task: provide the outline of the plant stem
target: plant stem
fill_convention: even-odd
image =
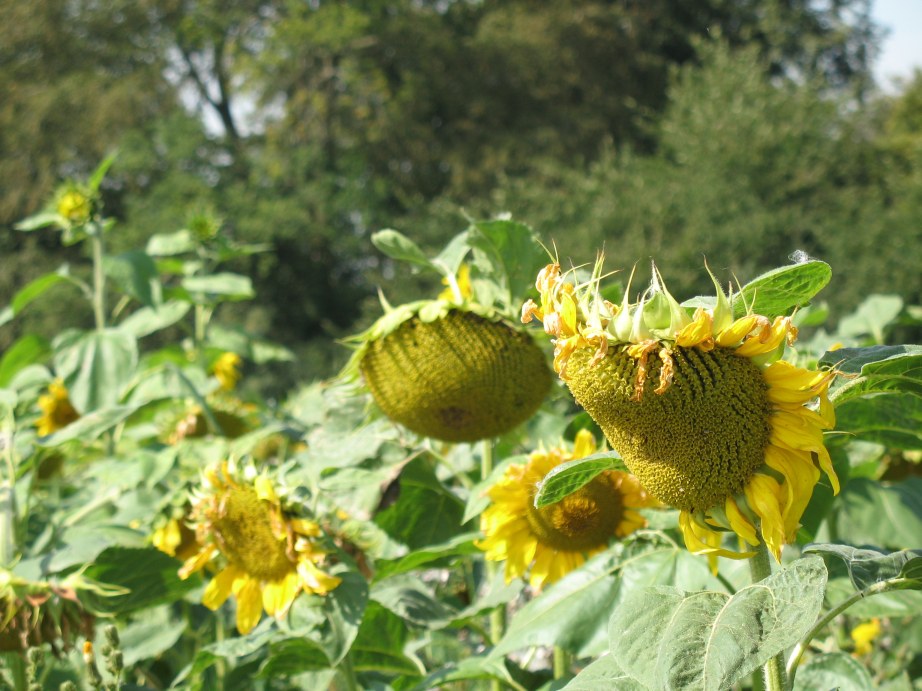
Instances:
[[[504,626],[504,613],[502,608],[498,606],[491,611],[489,617],[489,627],[491,642],[494,646],[502,638]],[[482,441],[481,466],[481,480],[487,479],[493,470],[493,440],[488,438]],[[495,582],[499,568],[495,562],[485,561],[485,567],[487,579],[491,585]],[[491,691],[498,691],[502,688],[499,680],[490,680]]]
[[[358,691],[359,687],[355,674],[355,672],[351,657],[351,654],[347,654],[339,664],[338,669],[345,682],[347,691]]]
[[[786,666],[786,670],[792,686],[796,670],[803,655],[814,637],[836,617],[857,602],[867,597],[893,590],[900,590],[915,583],[913,579],[895,578],[876,583],[854,594],[828,612],[816,624],[793,649]]]
[[[103,263],[104,251],[102,235],[103,230],[101,224],[95,224],[94,231],[90,236],[93,259],[93,306],[96,330],[101,331],[106,328],[105,304],[106,306],[105,281]]]
[[[569,674],[570,656],[568,652],[559,646],[554,646],[553,653],[553,677],[555,680],[559,680],[565,677]]]
[[[783,652],[781,652],[771,658],[764,667],[765,690],[770,691],[783,691],[787,688]],[[772,568],[769,553],[764,540],[760,540],[755,556],[749,560],[750,570],[753,583],[757,583],[771,576]]]

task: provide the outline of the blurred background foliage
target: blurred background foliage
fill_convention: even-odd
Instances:
[[[279,341],[299,354],[297,361],[253,374],[267,387],[332,375],[348,354],[334,340],[365,327],[379,312],[375,289],[380,283],[393,303],[435,287],[394,276],[394,266],[374,250],[368,236],[383,227],[398,227],[427,249],[441,246],[473,217],[509,211],[559,247],[562,261],[586,262],[603,243],[613,266],[628,266],[655,257],[678,297],[709,290],[703,260],[724,280],[747,278],[784,262],[795,249],[831,263],[836,273],[825,296],[833,318],[851,310],[868,293],[896,293],[911,305],[922,301],[918,248],[922,246],[922,72],[889,95],[874,85],[870,71],[881,32],[870,20],[869,0],[557,0],[416,0],[333,2],[322,0],[32,0],[0,2],[0,304],[21,285],[65,262],[85,271],[81,247],[60,247],[56,233],[13,233],[13,223],[36,210],[61,178],[87,175],[110,150],[120,151],[103,189],[106,213],[120,222],[107,241],[113,253],[143,244],[148,236],[184,227],[196,213],[220,217],[223,232],[240,241],[270,243],[272,251],[241,259],[235,269],[253,276],[257,300],[230,306],[216,317]],[[0,351],[24,333],[53,334],[64,310],[79,318],[78,299],[61,286],[54,299],[0,329]]]

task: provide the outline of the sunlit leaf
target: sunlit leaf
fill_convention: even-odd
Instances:
[[[106,275],[113,279],[124,293],[133,297],[143,305],[148,306],[161,302],[161,289],[157,267],[152,257],[145,252],[136,250],[105,258],[104,265]]]
[[[222,299],[231,300],[245,300],[251,298],[255,295],[250,277],[239,274],[225,272],[206,275],[188,276],[182,279],[181,286],[195,296],[199,294],[206,296],[206,300],[212,300],[219,295]]]
[[[559,501],[568,495],[578,490],[590,482],[601,473],[608,470],[626,470],[626,466],[617,453],[613,452],[605,452],[566,462],[557,466],[550,471],[540,483],[534,501],[535,508],[541,508]]]
[[[143,307],[137,310],[123,320],[119,325],[121,329],[139,338],[154,333],[178,322],[188,313],[192,306],[190,303],[182,301],[169,301],[155,306]]]
[[[753,312],[770,318],[789,314],[795,307],[806,305],[830,280],[832,273],[831,267],[823,261],[810,260],[805,262],[783,267],[764,273],[743,286],[741,290],[733,296],[733,309],[736,317],[746,314],[748,307]]]
[[[889,553],[868,549],[860,549],[848,545],[832,544],[813,544],[804,549],[804,553],[811,553],[835,556],[845,563],[854,586],[858,590],[862,590],[874,584],[893,579],[906,579],[917,580],[922,578],[922,550],[905,550]],[[922,589],[922,580],[918,581],[916,588]],[[906,588],[913,588],[910,584]]]
[[[77,410],[84,414],[103,408],[116,406],[126,386],[134,376],[138,358],[137,342],[133,335],[119,329],[111,328],[103,330],[84,331],[71,330],[63,332],[53,341],[55,367],[68,389],[70,399]]]
[[[18,372],[27,366],[45,360],[51,353],[51,348],[46,339],[34,334],[27,334],[14,342],[10,347],[5,350],[0,358],[0,387],[7,386]]]
[[[851,691],[868,691],[877,688],[866,668],[851,656],[840,652],[821,654],[811,658],[802,666],[797,669],[794,686],[794,691],[814,691],[818,689],[847,689]]]
[[[8,305],[0,313],[0,326],[9,322],[32,302],[57,284],[72,281],[69,274],[69,267],[65,264],[53,272],[45,274],[35,279],[16,292]]]
[[[38,443],[42,446],[50,448],[78,439],[84,442],[91,442],[98,438],[105,432],[113,428],[137,410],[138,405],[125,405],[99,409],[82,416],[62,429],[47,436],[38,439]]]
[[[469,229],[468,241],[474,252],[475,263],[484,273],[504,288],[503,304],[507,307],[517,310],[528,294],[532,293],[538,271],[551,261],[532,230],[528,225],[509,220],[478,221]]]
[[[563,687],[564,691],[598,691],[602,689],[617,689],[621,691],[645,691],[645,687],[624,673],[612,655],[606,654],[597,659],[582,670],[567,685]]]
[[[896,295],[868,295],[854,312],[841,318],[838,325],[837,334],[843,337],[854,337],[870,335],[876,343],[883,343],[885,339],[884,329],[895,320],[903,308],[903,299]]]
[[[732,596],[715,592],[686,593],[674,587],[653,587],[630,593],[612,615],[610,632],[611,652],[628,675],[647,687],[713,690],[728,688],[735,682],[753,672],[773,656],[798,642],[813,627],[822,605],[827,570],[819,557],[809,557],[798,560],[783,570],[758,583],[742,589]]]
[[[861,545],[873,545],[880,548],[897,550],[919,548],[922,531],[922,478],[911,477],[904,481],[885,485],[865,478],[856,478],[850,481],[835,504],[834,509],[837,513],[836,524],[841,535],[848,536],[849,543]]]
[[[433,264],[413,241],[398,231],[390,229],[386,229],[372,234],[371,240],[375,247],[390,258],[427,268],[435,268]]]

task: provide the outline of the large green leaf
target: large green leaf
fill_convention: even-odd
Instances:
[[[179,321],[188,313],[192,306],[189,302],[181,301],[168,301],[159,305],[140,308],[124,319],[120,324],[120,328],[138,338],[148,335],[172,325]]]
[[[455,616],[455,611],[437,599],[429,588],[417,576],[409,574],[400,574],[376,582],[371,589],[370,598],[411,624],[428,628],[441,628],[448,624]]]
[[[74,422],[59,430],[45,437],[39,438],[38,443],[42,446],[50,448],[75,440],[79,440],[86,443],[93,441],[104,433],[117,425],[138,409],[139,405],[124,405],[100,409],[82,416]]]
[[[922,532],[922,478],[911,477],[902,482],[884,485],[868,479],[856,478],[849,482],[835,506],[839,534],[847,537],[850,543],[862,545],[872,545],[885,549],[914,549],[920,547]]]
[[[407,464],[399,476],[399,499],[375,517],[375,522],[390,535],[414,550],[446,542],[462,532],[461,520],[464,508],[463,503],[437,479],[431,465],[431,458],[423,455]]]
[[[732,304],[735,316],[739,317],[746,313],[747,309],[770,318],[788,314],[796,307],[806,305],[830,280],[832,273],[830,266],[822,261],[811,260],[805,262],[783,267],[764,273],[743,286],[739,293],[734,295]]]
[[[859,440],[878,443],[891,448],[914,450],[922,449],[922,397],[915,394],[895,393],[886,394],[870,394],[860,398],[852,398],[836,405],[836,428],[839,432],[846,433]]]
[[[839,689],[851,691],[868,691],[877,688],[866,668],[851,656],[840,652],[816,655],[796,671],[794,691],[814,691],[818,689]]]
[[[537,240],[535,233],[529,226],[509,220],[478,221],[468,230],[468,242],[473,249],[475,264],[484,273],[503,287],[503,306],[517,310],[532,290],[539,270],[550,262],[547,253]]]
[[[145,252],[137,250],[133,250],[119,255],[105,258],[104,267],[106,275],[113,279],[122,291],[139,301],[142,305],[149,306],[159,303],[161,299],[161,287],[157,267],[152,257]]]
[[[87,331],[68,330],[59,335],[53,342],[55,367],[68,389],[70,399],[77,410],[84,414],[103,408],[115,406],[119,402],[124,389],[134,376],[138,358],[137,340],[132,335],[119,329],[110,328],[105,330]]]
[[[18,372],[27,366],[45,360],[51,353],[50,344],[43,337],[33,334],[27,334],[17,340],[5,351],[0,359],[0,387],[6,386]]]
[[[624,463],[616,452],[604,452],[560,464],[551,470],[540,483],[534,501],[535,508],[541,508],[557,502],[586,485],[602,472],[609,470],[626,470]]]
[[[445,688],[452,682],[480,679],[496,679],[502,681],[516,689],[523,689],[514,682],[502,659],[480,655],[474,655],[436,670],[431,673],[419,684],[413,687],[413,691],[426,691],[438,688]]]
[[[375,580],[380,580],[387,577],[414,570],[427,565],[454,557],[463,556],[480,553],[479,549],[474,544],[474,539],[479,535],[476,533],[465,533],[452,538],[444,543],[415,550],[397,559],[389,560],[377,559],[376,564]]]
[[[124,614],[154,606],[178,601],[188,592],[199,585],[200,579],[195,577],[184,580],[180,579],[177,572],[177,560],[154,548],[138,549],[110,547],[97,556],[94,563],[87,568],[85,575],[95,581],[125,589],[126,594],[113,597],[93,596],[88,604],[94,609],[112,614]]]
[[[593,662],[581,671],[564,687],[564,691],[598,691],[602,689],[617,689],[621,691],[645,691],[645,687],[624,673],[612,655],[606,654]]]
[[[146,253],[153,257],[173,256],[194,251],[197,245],[192,233],[188,230],[184,229],[173,233],[165,234],[155,234],[149,238],[146,248]]]
[[[405,647],[410,638],[410,632],[406,623],[398,616],[376,602],[369,602],[356,639],[350,652],[355,670],[359,672],[365,671],[380,674],[404,675],[414,677],[422,676],[424,669],[420,663],[405,653]]]
[[[185,631],[187,623],[181,618],[173,615],[169,606],[161,606],[137,613],[131,622],[119,628],[120,647],[123,653],[125,666],[129,667],[142,660],[154,660],[174,646]]]
[[[286,678],[306,672],[330,668],[330,664],[319,642],[313,640],[307,636],[301,634],[274,641],[269,646],[269,650],[265,660],[259,670],[257,677],[271,679]]]
[[[867,297],[859,306],[856,311],[842,318],[839,322],[837,330],[838,335],[846,338],[870,335],[876,343],[883,343],[885,339],[884,329],[893,322],[902,310],[904,300],[896,295],[879,295],[875,294]]]
[[[343,580],[339,586],[323,597],[324,622],[320,629],[318,640],[320,646],[334,667],[345,657],[357,635],[368,600],[369,591],[367,583],[360,573],[352,571],[340,571],[335,574]]]
[[[813,544],[804,549],[804,553],[812,553],[835,556],[845,563],[853,584],[858,591],[884,581],[896,579],[905,579],[918,582],[913,586],[911,582],[904,587],[914,589],[922,589],[922,550],[903,550],[891,553],[886,553],[875,550],[856,548],[848,545],[832,544]]]
[[[827,570],[819,557],[806,557],[795,562],[783,570],[758,583],[742,589],[732,596],[715,592],[685,593],[675,588],[655,586],[628,594],[612,616],[610,631],[611,652],[627,674],[645,686],[654,689],[680,688],[689,691],[727,688],[762,665],[772,657],[797,642],[812,628],[821,609]]]
[[[619,601],[631,593],[654,585],[679,583],[682,587],[695,588],[717,585],[708,572],[706,560],[694,556],[672,544],[660,544],[637,540],[629,544],[619,543],[551,586],[517,612],[504,636],[490,654],[496,656],[536,645],[556,645],[582,656],[597,654],[605,650],[607,625],[613,610]]]

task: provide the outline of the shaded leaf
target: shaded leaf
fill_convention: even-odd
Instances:
[[[5,351],[0,359],[0,387],[7,386],[18,372],[27,366],[45,360],[51,353],[50,344],[43,338],[34,334],[27,334],[17,340]]]
[[[922,530],[922,478],[911,477],[902,482],[884,485],[866,478],[854,478],[847,484],[835,506],[838,529],[841,535],[847,535],[850,543],[872,545],[885,549],[899,550],[919,547]]]
[[[876,343],[883,343],[885,339],[884,331],[886,327],[894,321],[903,308],[903,299],[896,295],[883,295],[875,294],[865,298],[856,311],[841,318],[838,325],[837,334],[843,337],[856,337],[866,335],[871,335]]]
[[[441,687],[441,685],[453,682],[475,679],[497,679],[513,686],[514,682],[502,659],[498,659],[481,655],[476,655],[462,659],[456,664],[450,664],[429,674],[421,683],[413,687],[414,691],[422,691]]]
[[[478,537],[479,533],[466,533],[457,536],[441,544],[434,545],[413,551],[399,559],[389,560],[377,559],[376,564],[375,580],[379,580],[402,573],[408,572],[447,558],[476,554],[481,551],[474,545],[474,540]]]
[[[857,590],[862,590],[874,584],[899,578],[919,579],[922,574],[922,550],[904,550],[887,554],[876,550],[855,548],[848,545],[832,544],[814,544],[806,547],[802,552],[834,556],[842,560],[845,564],[853,584]],[[917,587],[922,588],[922,579]]]
[[[867,669],[850,655],[839,652],[816,655],[796,671],[794,687],[795,691],[813,691],[817,689],[847,689],[851,691],[869,691],[876,687]]]
[[[622,671],[612,655],[606,654],[590,664],[576,675],[563,689],[567,691],[598,691],[602,689],[617,689],[621,691],[645,691],[645,687]]]
[[[161,289],[157,267],[151,256],[142,251],[134,250],[115,256],[105,258],[104,265],[105,273],[116,282],[122,291],[138,300],[142,305],[149,306],[161,302]]]
[[[356,670],[360,672],[364,671],[415,677],[422,676],[424,670],[419,662],[407,656],[403,651],[410,637],[409,629],[402,619],[376,602],[370,602],[350,653]]]

